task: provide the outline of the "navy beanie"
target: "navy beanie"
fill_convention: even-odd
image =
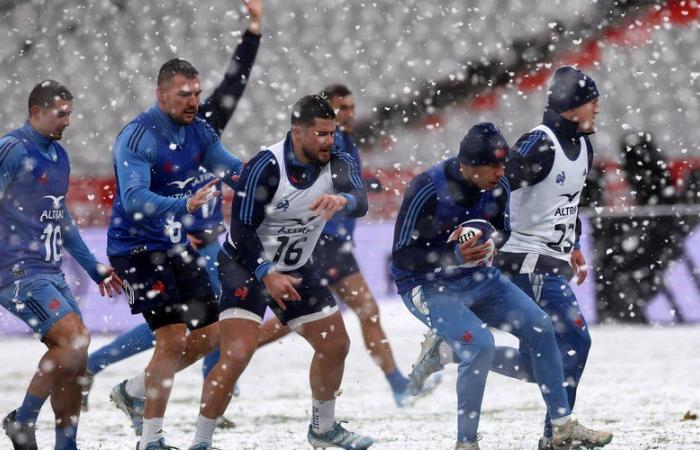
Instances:
[[[593,100],[599,96],[599,93],[595,81],[581,71],[571,66],[562,66],[556,71],[550,85],[548,95],[548,108],[558,113],[570,110]]]
[[[458,159],[460,163],[467,165],[487,165],[504,163],[507,159],[509,148],[505,139],[498,128],[493,124],[489,122],[486,122],[477,124],[471,128],[461,142]]]

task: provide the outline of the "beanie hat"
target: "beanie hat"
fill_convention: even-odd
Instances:
[[[475,124],[461,141],[458,159],[460,163],[467,165],[487,165],[504,163],[507,159],[509,148],[505,139],[498,128],[493,123],[487,122]]]
[[[571,66],[563,66],[558,69],[554,75],[549,88],[548,97],[548,108],[558,113],[570,110],[589,102],[600,96],[595,81],[581,71]]]

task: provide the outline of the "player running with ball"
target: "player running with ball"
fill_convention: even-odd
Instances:
[[[457,384],[458,400],[458,430],[456,450],[478,450],[477,433],[485,384],[495,351],[494,337],[485,325],[506,330],[526,343],[533,366],[533,375],[539,385],[554,426],[552,441],[555,449],[569,449],[572,442],[591,432],[572,418],[564,382],[562,362],[556,343],[552,320],[524,292],[501,275],[499,270],[490,266],[494,243],[490,240],[477,245],[478,238],[459,244],[454,238],[460,235],[454,232],[467,220],[482,219],[507,232],[510,228],[508,214],[509,188],[503,177],[508,150],[505,139],[493,124],[483,123],[473,127],[461,142],[458,158],[452,158],[436,165],[416,177],[410,184],[401,207],[395,229],[393,252],[393,268],[399,292],[410,311],[450,345],[453,360],[459,364]]]

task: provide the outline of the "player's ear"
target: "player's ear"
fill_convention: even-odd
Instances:
[[[292,125],[291,129],[292,135],[298,138],[299,137],[302,135],[302,127],[298,125]]]
[[[156,88],[156,96],[158,100],[158,101],[162,103],[165,99],[165,91],[161,85],[158,85]]]
[[[39,118],[40,117],[41,109],[38,105],[32,105],[30,109],[29,117],[35,120]]]

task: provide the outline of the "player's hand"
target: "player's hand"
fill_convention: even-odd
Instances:
[[[263,278],[262,280],[268,292],[273,299],[282,310],[286,310],[285,301],[297,301],[301,300],[301,297],[294,287],[299,285],[303,279],[276,272],[268,272]]]
[[[216,185],[220,179],[216,178],[209,182],[204,186],[197,191],[196,191],[194,195],[188,199],[187,204],[187,211],[191,213],[195,212],[211,199],[220,196],[220,192],[216,189]]]
[[[200,245],[204,242],[202,241],[204,240],[196,238],[194,235],[188,233],[187,236],[188,240],[190,244],[194,250],[198,250]]]
[[[260,35],[261,25],[263,13],[263,0],[243,0],[244,3],[249,14],[249,24],[248,31],[256,35]]]
[[[311,204],[310,208],[315,215],[323,214],[324,220],[329,220],[336,212],[341,210],[346,206],[348,201],[345,197],[341,195],[324,194],[320,196]]]
[[[101,265],[98,269],[101,274],[106,275],[106,277],[98,284],[101,296],[105,296],[106,293],[108,297],[112,298],[114,294],[118,295],[123,292],[123,281],[115,272],[114,268],[107,266]]]
[[[464,263],[478,262],[485,258],[490,252],[492,248],[492,244],[488,241],[478,245],[476,244],[483,233],[479,230],[474,237],[463,243],[458,245],[459,252]]]
[[[574,273],[576,277],[576,284],[580,285],[586,280],[587,276],[587,267],[585,259],[582,252],[576,248],[571,255],[571,263]]]

